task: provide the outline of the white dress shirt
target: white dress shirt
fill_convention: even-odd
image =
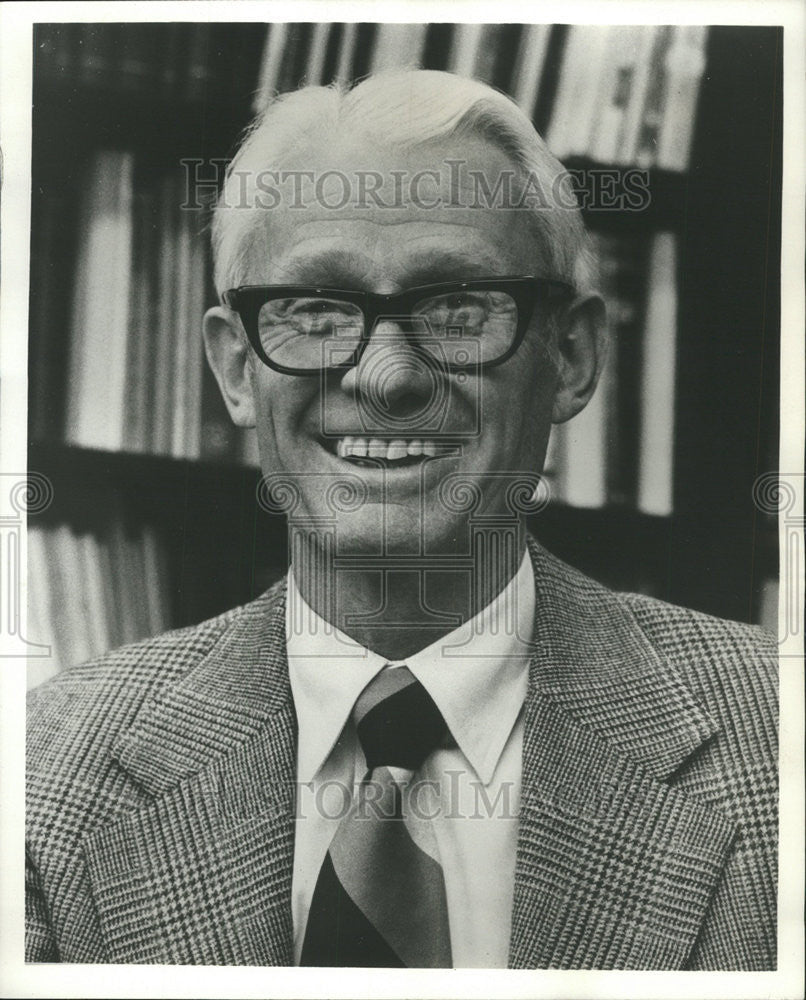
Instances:
[[[432,752],[416,777],[422,780],[417,801],[420,816],[433,817],[433,831],[445,878],[453,960],[455,967],[506,968],[510,936],[521,776],[522,720],[535,601],[533,572],[527,551],[515,576],[491,604],[459,628],[404,661],[412,673],[426,688],[444,717],[457,746]],[[300,595],[291,570],[288,577],[286,628],[290,681],[299,727],[297,763],[298,790],[292,894],[295,962],[299,963],[308,912],[318,874],[331,840],[366,769],[351,717],[356,699],[373,677],[386,667],[398,665],[365,648],[320,618]]]

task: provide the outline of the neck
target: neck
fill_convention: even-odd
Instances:
[[[360,557],[351,557],[349,570],[334,569],[325,554],[326,550],[307,535],[303,544],[292,550],[302,558],[295,559],[292,567],[296,584],[304,600],[320,616],[356,642],[390,660],[402,660],[446,635],[477,614],[497,597],[519,570],[526,544],[525,530],[521,524],[518,530],[507,536],[505,545],[481,545],[475,548],[472,555],[449,553],[439,559],[438,567],[432,568],[427,558],[419,566],[407,558],[405,568],[361,568]]]

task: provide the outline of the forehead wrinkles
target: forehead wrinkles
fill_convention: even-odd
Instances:
[[[357,279],[394,277],[396,271],[404,272],[412,265],[439,264],[444,260],[458,270],[464,264],[469,275],[540,272],[545,269],[545,257],[526,218],[513,224],[510,214],[487,211],[485,216],[478,212],[464,218],[434,214],[428,219],[388,219],[385,214],[372,219],[321,216],[299,223],[300,216],[291,212],[273,215],[255,235],[249,256],[249,280],[253,282],[295,280],[324,281],[328,273],[349,274]],[[321,278],[313,265],[320,260],[325,261]]]
[[[286,168],[296,177],[277,187],[281,196],[273,206],[249,208],[242,218],[239,259],[245,269],[281,259],[294,244],[302,245],[305,239],[344,239],[346,244],[354,242],[357,223],[365,224],[361,237],[373,260],[389,252],[385,243],[392,240],[398,253],[440,230],[447,240],[459,240],[469,245],[468,233],[479,232],[510,262],[507,270],[531,273],[554,258],[550,226],[536,219],[530,208],[491,207],[483,200],[495,191],[500,176],[510,177],[513,195],[520,190],[520,172],[505,153],[487,141],[471,136],[437,148],[395,149],[379,150],[353,141],[331,150],[312,145],[302,157],[300,149]],[[380,176],[387,188],[374,197],[360,177]],[[402,197],[389,190],[395,171],[404,171],[408,180],[402,186]]]

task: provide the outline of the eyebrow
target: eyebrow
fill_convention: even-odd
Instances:
[[[354,283],[357,275],[368,272],[371,262],[369,258],[354,252],[346,252],[328,248],[310,255],[301,255],[296,259],[292,258],[283,270],[291,273],[285,275],[285,280],[294,283],[318,285],[332,284],[336,285]]]
[[[344,252],[331,248],[326,248],[312,255],[289,261],[286,281],[303,284],[340,287],[358,290],[367,290],[364,276],[371,270],[372,262],[368,255],[352,252]],[[499,264],[498,257],[490,254],[475,254],[464,251],[434,248],[425,250],[402,275],[402,285],[404,289],[449,280],[459,280],[491,276],[497,272]]]

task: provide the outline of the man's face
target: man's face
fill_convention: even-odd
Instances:
[[[455,502],[460,479],[481,492],[482,504],[473,513],[512,515],[504,500],[514,472],[540,473],[549,434],[556,380],[538,310],[517,353],[502,365],[478,372],[452,373],[431,368],[411,347],[403,326],[381,319],[359,364],[349,370],[309,377],[280,374],[254,359],[251,387],[263,474],[285,474],[296,482],[300,499],[294,517],[333,517],[334,510],[327,486],[346,481],[357,486],[364,500],[337,510],[339,551],[347,553],[410,552],[456,552],[465,550],[468,510]],[[523,209],[428,207],[438,195],[450,202],[448,160],[463,160],[465,191],[453,191],[453,201],[472,205],[469,170],[483,171],[491,190],[501,172],[513,169],[504,154],[483,140],[465,137],[437,150],[368,152],[365,144],[344,143],[340,148],[306,149],[295,166],[315,173],[338,170],[351,179],[360,171],[440,171],[441,181],[424,175],[413,204],[405,194],[401,208],[354,205],[335,210],[321,202],[337,203],[341,185],[328,197],[303,196],[301,204],[266,210],[265,252],[255,252],[244,284],[305,284],[390,294],[421,285],[494,276],[549,275],[549,269]],[[439,398],[437,430],[433,419],[435,393]],[[417,422],[429,413],[425,426]]]

